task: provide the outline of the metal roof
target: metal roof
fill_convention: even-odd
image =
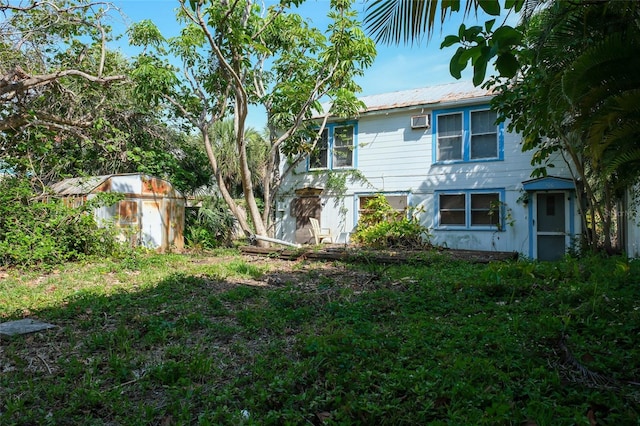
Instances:
[[[413,107],[427,106],[431,108],[440,104],[444,105],[464,101],[480,100],[480,99],[492,96],[492,91],[479,87],[475,87],[470,81],[463,81],[426,87],[366,96],[358,98],[367,106],[359,113],[363,114],[371,112]],[[324,111],[328,111],[332,103],[326,103],[322,105]],[[315,118],[323,116],[318,114]]]
[[[57,194],[65,196],[68,195],[83,195],[91,193],[91,191],[108,179],[114,175],[100,175],[102,176],[78,177],[65,179],[51,185],[51,189]]]

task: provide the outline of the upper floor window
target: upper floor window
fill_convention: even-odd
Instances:
[[[328,168],[328,131],[326,128],[322,133],[315,147],[314,151],[310,154],[309,161],[309,168],[315,169]]]
[[[478,107],[459,110],[444,110],[434,111],[435,126],[433,126],[434,138],[434,162],[497,160],[502,160],[504,140],[502,132],[503,124],[496,125],[496,112]]]
[[[494,191],[471,191],[449,192],[441,192],[437,193],[438,213],[438,227],[484,228],[501,229],[501,221],[503,214],[502,200],[504,195],[502,190]]]
[[[471,111],[470,159],[494,158],[498,157],[498,136],[497,125],[495,124],[496,118],[496,112],[488,110],[482,110],[480,111]]]
[[[437,117],[437,122],[438,132],[437,137],[438,157],[438,161],[457,160],[462,160],[463,156],[463,144],[462,113],[458,113],[454,114],[441,115]]]
[[[356,124],[328,124],[317,143],[315,149],[309,156],[309,169],[330,169],[349,168],[354,167],[355,147],[355,138]]]

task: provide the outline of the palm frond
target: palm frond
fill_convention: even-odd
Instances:
[[[611,175],[622,169],[624,165],[625,166],[636,165],[640,164],[640,148],[635,148],[637,149],[621,152],[620,152],[614,157],[608,161],[606,166],[604,169],[606,175]]]
[[[440,0],[373,0],[366,6],[364,22],[366,31],[378,42],[386,44],[407,44],[419,41],[425,35],[430,36],[434,29],[437,10],[440,4]],[[441,23],[446,17],[448,9],[441,9]]]
[[[640,45],[640,39],[636,37],[629,37],[623,34],[615,34],[606,37],[585,51],[574,60],[563,76],[563,91],[572,102],[582,103],[586,100],[589,101],[587,107],[597,105],[604,97],[614,95],[619,92],[640,86],[640,76],[637,72],[640,67],[640,59],[636,53]]]

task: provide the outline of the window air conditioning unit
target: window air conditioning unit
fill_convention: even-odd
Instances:
[[[417,115],[411,117],[411,128],[415,129],[424,128],[429,128],[430,126],[430,116],[428,115]]]

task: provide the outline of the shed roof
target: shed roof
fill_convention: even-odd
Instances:
[[[82,177],[68,178],[51,185],[51,188],[56,194],[65,196],[76,195],[83,195],[91,193],[96,188],[113,175],[102,175],[98,176]]]
[[[164,179],[147,175],[143,173],[121,173],[119,174],[112,174],[93,176],[68,178],[53,184],[50,187],[54,193],[60,196],[81,196],[89,194],[97,190],[104,191],[103,184],[108,181],[121,177],[139,176],[144,181],[159,181],[166,182],[169,188],[181,197],[179,191],[173,189],[172,185]],[[153,192],[164,193],[163,189],[152,185],[149,190]],[[108,191],[115,190],[110,184]]]
[[[464,101],[482,100],[493,95],[493,91],[474,86],[470,81],[463,81],[400,91],[364,96],[359,98],[365,105],[365,109],[360,111],[361,114],[371,112],[414,107],[427,106],[432,107],[440,104],[444,105]],[[321,105],[326,112],[330,109],[332,103],[325,103]],[[318,114],[315,118],[323,116]]]

